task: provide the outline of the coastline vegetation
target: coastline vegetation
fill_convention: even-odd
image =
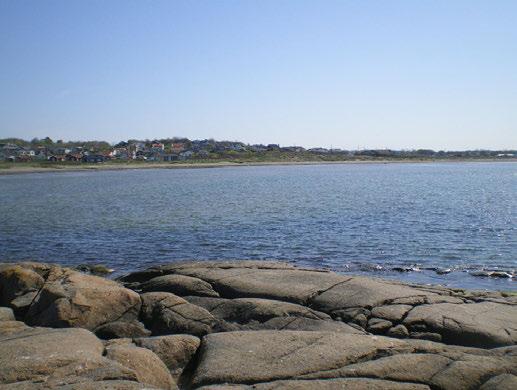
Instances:
[[[304,164],[362,162],[419,162],[442,161],[517,161],[517,150],[496,150],[436,151],[428,149],[406,150],[377,149],[359,150],[347,150],[331,148],[314,148],[308,149],[298,146],[281,147],[277,144],[257,144],[251,145],[236,141],[192,140],[185,138],[172,138],[149,140],[130,140],[112,144],[105,141],[54,141],[48,137],[41,139],[35,138],[30,141],[17,138],[0,139],[0,171],[23,171],[53,169],[51,170],[153,168],[195,167],[274,164]]]

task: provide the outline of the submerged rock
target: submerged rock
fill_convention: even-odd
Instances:
[[[76,270],[82,272],[87,273],[98,276],[104,276],[114,272],[114,269],[108,268],[107,266],[100,264],[88,265],[90,264],[82,264],[75,267],[73,268]]]
[[[404,267],[406,266],[398,266],[392,268],[392,271],[403,272],[418,272],[421,270],[417,267],[411,266]]]

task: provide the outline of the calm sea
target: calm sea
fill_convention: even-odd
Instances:
[[[517,163],[420,163],[416,164],[369,164],[245,167],[202,169],[165,169],[31,174],[0,176],[0,262],[27,259],[68,264],[105,263],[120,273],[160,263],[184,259],[274,259],[291,261],[304,266],[327,267],[342,273],[368,274],[386,278],[463,287],[515,290],[517,286],[515,279],[475,277],[469,271],[483,269],[515,270],[517,266]],[[440,275],[430,268],[451,268],[451,273]],[[408,272],[393,271],[399,266],[420,269]]]

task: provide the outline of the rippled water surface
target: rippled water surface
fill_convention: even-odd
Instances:
[[[30,259],[68,264],[105,263],[122,272],[162,262],[184,259],[275,259],[292,261],[302,265],[329,267],[339,272],[364,273],[403,280],[475,288],[517,289],[517,282],[513,279],[474,277],[466,271],[483,268],[513,271],[517,266],[517,163],[421,163],[417,164],[371,164],[247,167],[200,169],[167,169],[29,174],[0,177],[0,260],[12,261]],[[392,268],[416,265],[421,271],[397,272]],[[441,276],[427,268],[452,268],[453,272]]]

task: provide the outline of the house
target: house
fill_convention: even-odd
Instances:
[[[204,139],[206,140],[195,140],[191,142],[191,150],[194,152],[198,152],[201,150],[211,151],[214,150],[216,143],[214,140],[210,140]]]
[[[54,150],[54,153],[60,155],[65,155],[71,152],[71,149],[65,148],[58,148]]]
[[[163,150],[158,150],[160,151],[150,151],[146,153],[145,152],[146,160],[147,161],[158,161],[162,160],[162,157],[164,154]]]
[[[164,154],[161,157],[163,162],[164,161],[174,161],[179,160],[179,156],[176,154]]]
[[[136,152],[140,151],[144,151],[146,148],[146,147],[145,143],[141,142],[133,142],[131,146],[134,151]]]
[[[253,152],[264,152],[268,150],[267,146],[260,144],[256,144],[249,146],[248,149]]]
[[[306,149],[300,146],[290,146],[288,147],[282,147],[281,149],[282,151],[298,153],[306,151],[304,150]]]
[[[185,144],[181,142],[171,143],[171,152],[174,153],[178,154],[184,151],[185,149]]]
[[[133,152],[133,159],[142,160],[147,158],[146,154],[147,153],[142,150],[138,150],[138,151]]]
[[[235,142],[237,143],[232,143],[229,145],[229,149],[233,151],[239,152],[243,152],[247,150],[244,144]]]
[[[78,154],[83,152],[83,147],[79,146],[75,146],[77,147],[72,147],[71,152],[69,153]]]
[[[100,163],[106,161],[106,157],[102,155],[98,154],[87,154],[89,155],[84,155],[82,158],[82,162],[89,163]]]
[[[182,160],[190,159],[192,157],[193,153],[192,151],[188,150],[187,151],[181,152],[179,155],[179,159]]]
[[[24,148],[21,147],[17,145],[13,144],[5,143],[7,144],[0,144],[0,148],[1,154],[3,157],[3,159],[14,162],[16,159],[16,157],[24,152]]]
[[[15,159],[15,161],[20,162],[27,162],[31,160],[31,157],[27,154],[19,154]]]
[[[82,156],[79,154],[74,154],[70,153],[65,155],[65,161],[70,161],[74,162],[81,161]]]
[[[163,143],[160,143],[156,142],[158,143],[154,143],[151,145],[151,149],[154,150],[159,150],[163,151],[165,147]]]
[[[129,159],[129,153],[127,149],[128,148],[114,148],[109,154],[109,156],[120,160],[125,160]]]

